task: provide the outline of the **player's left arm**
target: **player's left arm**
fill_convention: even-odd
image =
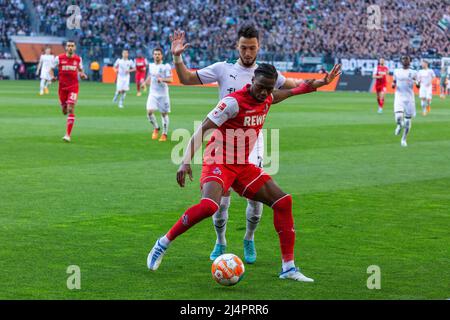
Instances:
[[[82,79],[86,80],[89,77],[85,74],[82,63],[82,59],[80,58],[79,66],[78,67],[78,71],[81,78]]]
[[[330,83],[338,76],[342,73],[341,68],[341,64],[336,64],[330,72],[325,72],[325,77],[321,79],[313,80],[315,79],[309,80],[305,80],[288,78],[287,77],[285,82],[281,87],[281,89],[292,89],[296,88],[301,84],[305,82],[307,82],[311,84],[316,89],[321,87]]]
[[[173,78],[172,73],[170,66],[167,65],[165,74],[163,75],[166,77],[163,77],[159,78],[159,81],[167,83],[169,83],[173,82]]]
[[[341,64],[336,64],[330,72],[330,73],[326,72],[324,78],[316,80],[314,79],[306,80],[302,80],[296,87],[289,89],[274,90],[273,95],[273,104],[278,103],[292,96],[296,95],[305,94],[316,91],[318,87],[319,88],[332,82],[335,78],[341,74]]]
[[[202,124],[197,130],[191,138],[189,142],[186,150],[181,164],[177,172],[177,182],[181,187],[185,187],[185,180],[187,175],[191,181],[193,181],[193,177],[191,165],[192,160],[197,150],[201,147],[203,143],[203,139],[204,135],[210,133],[210,131],[219,127],[213,121],[207,117],[202,123]]]

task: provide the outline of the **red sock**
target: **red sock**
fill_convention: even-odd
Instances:
[[[172,241],[177,237],[202,220],[213,215],[220,207],[212,200],[207,198],[203,198],[199,203],[189,208],[173,226],[166,235],[169,240]]]
[[[377,98],[378,106],[381,107],[381,102],[380,98]]]
[[[75,121],[75,115],[73,114],[69,114],[67,118],[66,135],[70,136],[72,131],[73,126]]]
[[[292,199],[291,195],[287,195],[276,201],[272,208],[274,211],[274,225],[279,237],[280,244],[282,256],[282,260],[285,262],[294,260],[295,233],[294,224],[292,213]]]
[[[384,98],[382,99],[380,99],[380,107],[383,108],[384,106]]]
[[[138,81],[136,84],[137,88],[137,92],[140,92],[140,87],[141,89],[140,84]]]

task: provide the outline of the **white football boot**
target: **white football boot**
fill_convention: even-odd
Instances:
[[[64,140],[62,141],[69,142],[71,141],[71,137],[67,135],[65,135],[62,139]]]
[[[407,147],[407,143],[406,139],[402,139],[401,142],[401,146],[403,147]]]
[[[311,278],[306,277],[306,276],[301,273],[299,268],[298,267],[294,267],[286,271],[280,273],[279,276],[280,279],[289,279],[297,281],[306,282],[313,282],[315,281]]]
[[[158,238],[154,246],[148,255],[147,260],[147,265],[149,269],[154,271],[157,270],[161,262],[167,248],[161,245]]]

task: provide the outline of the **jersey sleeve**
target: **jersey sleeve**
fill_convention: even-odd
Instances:
[[[52,68],[56,68],[59,64],[59,56],[56,56],[54,60],[53,59],[53,63]]]
[[[117,59],[114,64],[114,67],[117,68],[119,64],[119,59]]]
[[[285,76],[280,73],[282,72],[277,71],[278,75],[278,76],[275,86],[278,90],[279,89],[284,85],[286,81],[286,77]]]
[[[236,99],[232,97],[227,96],[220,100],[218,104],[207,116],[209,119],[219,127],[228,120],[233,118],[237,116],[239,109],[238,103]]]
[[[172,69],[170,65],[168,64],[166,64],[165,74],[165,78],[171,78],[172,76]]]
[[[197,75],[199,79],[202,84],[207,84],[212,83],[218,81],[221,76],[223,69],[224,62],[218,62],[213,64],[202,69],[196,71]]]

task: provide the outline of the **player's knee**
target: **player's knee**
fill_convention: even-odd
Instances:
[[[262,214],[263,208],[263,204],[260,202],[249,200],[248,202],[246,211],[247,215],[247,219],[254,223],[260,222],[259,221],[260,219]]]
[[[219,209],[219,205],[214,201],[208,198],[204,198],[200,201],[200,205],[205,215],[210,216],[214,215],[218,210]]]

